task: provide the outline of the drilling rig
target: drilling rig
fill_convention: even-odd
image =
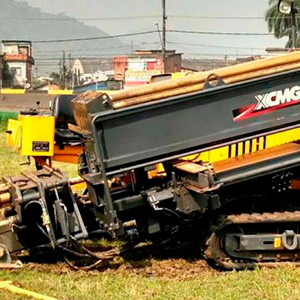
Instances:
[[[37,170],[3,178],[0,188],[0,202],[3,209],[3,216],[0,222],[1,267],[20,266],[11,260],[10,254],[25,249],[29,249],[49,244],[54,248],[67,249],[70,242],[88,238],[93,232],[102,232],[114,238],[129,237],[137,241],[153,240],[166,241],[177,238],[181,234],[200,241],[202,254],[212,266],[224,269],[241,269],[292,261],[298,264],[300,253],[300,206],[299,202],[300,176],[300,53],[294,52],[280,56],[241,64],[117,92],[111,95],[89,91],[75,97],[66,96],[56,98],[51,115],[43,115],[36,111],[21,112],[18,119],[10,121],[7,132],[8,144],[18,149],[20,153],[35,159]],[[69,178],[61,171],[52,167],[52,160],[78,162],[78,178]],[[86,183],[86,192],[81,196],[75,195],[70,186],[80,182]]]

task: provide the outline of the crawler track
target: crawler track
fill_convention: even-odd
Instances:
[[[296,211],[294,212],[284,212],[243,214],[237,215],[221,215],[217,220],[210,228],[210,236],[206,241],[205,257],[210,265],[217,268],[229,270],[234,269],[238,270],[245,269],[252,269],[256,266],[265,266],[274,267],[285,262],[292,262],[295,264],[300,265],[300,250],[298,245],[297,249],[290,251],[282,248],[277,250],[275,248],[268,252],[267,260],[264,256],[264,251],[259,252],[255,252],[255,258],[252,254],[247,258],[239,259],[239,249],[236,249],[237,256],[235,257],[229,254],[226,248],[224,240],[229,235],[234,233],[233,228],[238,226],[243,233],[243,228],[250,227],[254,225],[267,226],[269,225],[274,226],[286,226],[288,230],[290,225],[296,226],[300,221],[300,211]],[[266,234],[273,234],[269,230]]]

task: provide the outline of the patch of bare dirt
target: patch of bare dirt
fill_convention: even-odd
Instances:
[[[217,272],[209,267],[205,261],[201,256],[197,247],[177,246],[159,249],[146,246],[142,246],[129,252],[122,256],[100,265],[96,268],[88,271],[89,275],[99,275],[100,273],[109,274],[118,274],[127,276],[136,275],[141,275],[146,277],[173,278],[182,279],[193,278],[205,272]],[[28,254],[20,257],[24,264],[24,270],[30,270],[32,269],[44,272],[54,272],[59,274],[63,274],[77,272],[86,274],[87,272],[82,270],[76,271],[72,270],[64,260],[63,254],[57,253],[50,253],[46,251]],[[78,265],[85,265],[79,260],[71,260]]]
[[[182,279],[193,278],[200,274],[203,274],[203,272],[215,272],[207,264],[204,260],[200,259],[192,261],[190,261],[183,259],[178,258],[176,259],[172,259],[158,260],[152,259],[147,261],[142,268],[135,265],[125,263],[120,265],[118,269],[108,269],[104,272],[110,274],[114,273],[127,274],[131,274],[140,275],[148,277],[173,278]]]

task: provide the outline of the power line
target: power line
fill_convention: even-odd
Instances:
[[[110,62],[99,62],[99,61],[103,60],[103,61],[107,60],[112,59],[116,56],[119,56],[116,54],[111,54],[111,56],[109,57],[72,57],[72,59],[73,61],[78,59],[83,61],[86,60],[90,60],[90,62],[85,61],[84,64],[88,65],[89,64],[94,65],[92,64],[98,63],[102,65],[106,65],[105,64],[109,65],[113,63],[112,61]],[[47,58],[35,59],[35,62],[38,63],[51,62],[58,61],[62,58],[60,57],[50,57],[52,58]],[[135,57],[134,62],[144,62],[145,60],[141,58],[136,58]],[[124,55],[128,56],[132,55],[129,53],[127,54],[122,54],[122,56]],[[96,62],[97,60],[98,62]]]
[[[107,39],[118,38],[134,36],[151,34],[156,33],[157,33],[157,31],[151,30],[150,31],[146,31],[134,33],[124,34],[112,35],[99,37],[81,38],[66,39],[46,40],[37,40],[31,42],[33,43],[51,43],[68,42],[81,41],[96,40]],[[236,32],[220,32],[198,31],[178,30],[166,30],[166,32],[175,33],[189,34],[210,35],[225,35],[246,36],[271,36],[274,34],[270,33],[266,33]]]
[[[157,33],[157,31],[152,30],[150,31],[146,31],[134,33],[124,34],[113,35],[97,37],[81,38],[65,39],[47,40],[37,40],[31,42],[33,43],[51,43],[68,42],[81,41],[98,40],[105,39],[118,38],[134,36],[151,34],[153,33]]]
[[[261,50],[265,51],[265,48],[246,47],[240,47],[228,46],[214,45],[200,44],[190,43],[176,42],[178,41],[172,42],[168,41],[169,44],[180,45],[194,46],[201,47],[218,48],[238,49],[251,50]]]
[[[84,64],[87,65],[92,65],[96,63],[96,64],[105,65],[109,65],[113,64],[113,58],[120,55],[116,54],[110,54],[110,56],[109,57],[97,56],[99,57],[92,56],[94,57],[72,57],[72,59],[73,61],[78,59],[84,61]],[[49,63],[60,62],[58,61],[62,58],[60,57],[51,57],[49,58],[40,58],[35,59],[35,61],[37,64],[42,63]],[[134,56],[134,62],[143,62],[146,61],[142,58],[135,58]],[[130,56],[131,54],[129,53],[127,54],[122,54],[122,56]]]
[[[159,15],[137,15],[137,16],[117,17],[106,17],[86,18],[70,18],[72,17],[66,18],[16,18],[13,16],[0,16],[0,19],[10,19],[26,21],[68,21],[72,22],[81,21],[98,21],[96,20],[103,21],[107,21],[124,20],[143,19],[149,19],[158,18],[161,16]]]
[[[215,54],[207,53],[195,53],[187,52],[183,54],[186,55],[193,55],[200,56],[198,55],[210,57],[211,56],[217,56],[222,57],[226,56],[231,57],[238,57],[242,56],[243,57],[248,57],[252,55],[248,53],[249,54],[244,53],[246,54],[240,53],[236,54],[222,53]],[[260,56],[276,56],[276,54],[273,54],[267,53],[263,55]]]
[[[72,57],[72,61],[77,59],[82,60],[90,60],[90,62],[85,62],[85,65],[94,65],[95,63],[99,63],[99,65],[111,65],[113,62],[113,57],[119,55],[117,54],[108,54],[111,56],[102,56],[80,57]],[[244,56],[251,56],[251,54],[247,53],[236,53],[238,54],[230,53],[212,53],[186,52],[182,55],[195,55],[200,56],[198,55],[205,56],[231,56],[235,57]],[[61,57],[51,57],[47,58],[36,58],[35,60],[37,64],[52,64],[56,61],[60,61]],[[261,55],[264,56],[272,56],[277,54],[275,54],[265,53]],[[142,59],[138,59],[138,58],[134,60],[136,61],[134,62],[139,62],[145,61]],[[130,56],[131,54],[129,53],[127,54],[121,54],[123,55]],[[102,58],[103,62],[100,62]],[[107,61],[107,60],[111,59],[111,61]],[[94,62],[97,60],[99,62]]]
[[[182,18],[199,19],[211,19],[216,20],[214,19],[231,20],[247,20],[264,19],[261,17],[224,17],[208,16],[204,16],[186,15],[168,15],[169,18]]]
[[[102,59],[106,60],[114,56],[130,56],[133,54],[131,53],[124,53],[120,54],[116,53],[110,53],[108,54],[101,54],[89,56],[73,56],[72,59],[83,59],[81,60],[90,59]],[[62,58],[58,56],[56,57],[57,56],[50,57],[52,56],[48,57],[35,58],[35,60],[50,60]]]
[[[141,32],[129,34],[125,34],[113,35],[99,37],[81,38],[66,39],[48,40],[37,40],[31,42],[33,43],[50,43],[69,42],[75,42],[80,41],[97,40],[106,39],[117,38],[126,37],[142,35],[150,34],[155,32],[157,31],[144,31],[146,32]],[[121,46],[117,47],[113,47],[114,48],[118,48],[131,47],[129,46]],[[87,48],[82,50],[92,50]],[[112,47],[107,47],[107,49],[112,48]],[[105,47],[101,48],[99,49],[105,49]],[[58,52],[61,52],[61,50],[58,50]],[[73,51],[71,50],[66,50],[69,51]]]
[[[121,46],[114,46],[97,48],[93,48],[75,49],[77,50],[72,49],[53,50],[38,50],[33,52],[36,53],[41,54],[54,53],[60,53],[64,50],[67,52],[78,52],[94,50],[99,50],[112,49],[131,48],[133,45],[133,47],[147,45],[155,44],[159,44],[161,42],[141,42],[138,44],[127,45]]]
[[[235,32],[216,32],[198,31],[179,30],[166,30],[167,32],[176,33],[191,34],[210,35],[227,35],[246,36],[271,36],[274,34],[270,33],[259,33]]]
[[[242,53],[235,54],[231,53],[213,53],[185,52],[184,55],[193,55],[200,56],[198,55],[210,57],[211,56],[227,56],[232,57],[247,56],[248,58],[252,54]],[[99,64],[100,65],[111,65],[113,64],[113,60],[110,62],[95,62],[96,60],[107,59],[107,57],[87,57],[83,58],[79,57],[75,58],[73,56],[73,60],[77,59],[82,60],[87,59],[92,60],[89,62],[85,62],[85,65],[95,65],[95,63]],[[36,60],[37,64],[55,64],[55,61],[59,61],[62,57],[55,57],[57,58],[42,59],[38,59]],[[276,56],[276,54],[264,53],[266,54],[260,55],[263,56]],[[136,59],[135,62],[142,62],[145,60],[143,59]],[[127,54],[125,55],[129,55],[131,54]]]
[[[218,45],[204,44],[190,43],[175,41],[167,41],[168,44],[177,45],[183,45],[200,47],[217,48],[233,49],[254,50],[258,50],[265,51],[265,48],[249,47],[238,47],[232,46]],[[160,42],[142,42],[139,44],[128,45],[120,46],[115,46],[107,47],[95,48],[75,49],[77,50],[69,49],[63,49],[67,52],[83,52],[92,50],[96,50],[115,49],[128,48],[134,46],[149,45],[160,44]],[[34,54],[38,54],[38,56],[42,55],[46,55],[54,53],[60,53],[63,51],[61,50],[41,50],[39,51],[34,51]],[[89,55],[94,55],[90,53],[89,53]],[[119,53],[115,53],[116,56]],[[100,53],[95,53],[96,55]]]
[[[79,18],[71,18],[73,17],[65,18],[15,18],[15,16],[0,16],[0,20],[3,19],[11,19],[23,21],[40,21],[69,22],[92,21],[107,21],[126,20],[130,20],[151,19],[160,18],[160,15],[138,15],[136,16],[114,17],[97,17],[85,18],[87,17]],[[265,17],[256,16],[252,17],[243,16],[239,17],[229,16],[207,16],[199,15],[201,16],[189,15],[175,15],[169,14],[165,17],[170,18],[193,19],[200,19],[223,20],[265,20]],[[268,19],[287,19],[292,18],[287,16],[279,16],[275,17],[268,17]],[[300,17],[296,17],[299,18],[300,20]]]
[[[68,52],[79,52],[83,51],[98,50],[113,49],[128,48],[132,46],[130,45],[126,45],[122,46],[114,46],[108,47],[94,48],[76,49],[77,50],[71,49],[53,50],[40,50],[34,51],[35,55],[36,53],[40,54],[55,53],[60,53],[64,50]],[[138,46],[136,45],[135,45],[133,46]]]
[[[265,20],[265,17],[257,17],[259,16],[252,17],[248,17],[244,16],[238,17],[230,16],[232,17],[224,16],[204,16],[186,15],[168,15],[169,18],[177,18],[196,19],[203,19],[222,20]],[[268,19],[287,19],[292,17],[283,16],[279,16],[277,17],[268,17]],[[298,18],[300,18],[299,16]]]
[[[231,57],[249,57],[249,54],[247,54],[239,53],[238,55],[225,53],[212,54],[210,53],[185,53],[185,55],[189,55],[189,58],[194,58],[195,55],[196,56],[201,56],[203,60],[204,59],[209,59],[212,57],[216,57],[216,59],[224,60],[224,56]],[[52,62],[48,61],[50,62],[45,62],[37,63],[37,67],[56,67],[60,66],[56,63]],[[269,56],[276,56],[276,54],[266,54],[262,56],[264,57]],[[99,65],[109,65],[109,63],[103,63]],[[190,63],[197,63],[197,61],[190,61]],[[86,64],[89,65],[94,65],[94,63],[89,63],[91,64]],[[201,58],[195,58],[195,59],[199,60]],[[188,57],[186,58],[187,60],[188,58]]]
[[[132,20],[149,19],[160,18],[160,15],[138,15],[136,16],[114,17],[105,17],[85,18],[87,17],[79,18],[71,18],[73,17],[65,18],[15,18],[15,16],[0,16],[0,20],[3,19],[11,19],[23,21],[48,21],[61,22],[59,21],[68,22],[93,21],[105,21],[128,20]],[[265,17],[256,16],[252,17],[243,16],[239,17],[229,16],[207,16],[199,15],[201,16],[189,15],[175,15],[169,14],[165,17],[170,18],[195,19],[200,19],[223,20],[265,20]],[[287,19],[291,17],[286,16],[279,16],[277,17],[268,17],[268,19]]]

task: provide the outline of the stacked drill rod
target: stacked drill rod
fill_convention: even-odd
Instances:
[[[185,77],[154,83],[148,85],[120,91],[110,96],[114,109],[118,109],[162,99],[195,92],[202,90],[207,79],[211,74],[215,74],[221,78],[225,84],[230,84],[252,79],[300,68],[300,52],[292,52],[280,56],[254,61],[232,66],[222,68],[204,72],[195,73]]]
[[[9,192],[9,185],[8,185],[4,183],[2,184],[0,184],[0,209],[11,205],[12,201],[11,195]],[[70,185],[70,186],[82,183],[85,181],[80,177],[78,176],[78,177],[71,178],[68,180]]]
[[[9,188],[8,185],[4,184],[0,184],[0,208],[2,208],[8,206],[11,202],[11,196],[9,192]]]

